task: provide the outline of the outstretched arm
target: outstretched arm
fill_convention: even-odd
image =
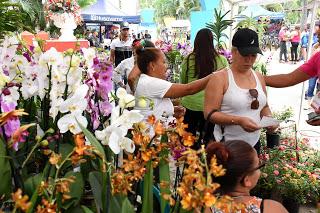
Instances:
[[[164,98],[177,98],[182,97],[187,95],[191,95],[196,93],[199,92],[205,88],[212,74],[209,75],[201,79],[191,82],[187,84],[182,84],[174,83],[167,92],[164,96]]]
[[[303,72],[298,68],[293,71],[293,72],[286,74],[281,74],[268,76],[264,76],[265,81],[267,86],[279,88],[287,87],[295,85],[304,81],[308,80],[310,77],[309,75]]]

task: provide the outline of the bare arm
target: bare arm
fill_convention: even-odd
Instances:
[[[227,76],[227,71],[219,71],[214,74],[208,83],[205,90],[204,113],[206,119],[208,115],[213,109],[220,110],[224,94],[228,86],[227,81],[228,83]],[[232,115],[217,111],[217,112],[213,113],[209,119],[213,122],[217,124],[224,125],[239,125],[246,131],[250,132],[255,131],[259,128],[256,123],[249,118],[245,117]]]
[[[196,93],[199,92],[205,88],[211,76],[212,75],[209,75],[201,79],[191,82],[187,84],[182,84],[174,83],[167,92],[164,96],[164,98],[177,98],[182,97],[187,95],[191,95]]]
[[[264,76],[265,81],[267,86],[279,88],[287,87],[295,85],[304,81],[308,80],[310,77],[309,75],[303,72],[298,68],[292,72],[287,74],[283,74],[268,76]]]
[[[131,90],[131,92],[132,90],[134,94],[136,86],[138,80],[141,73],[141,72],[137,65],[135,65],[130,73],[128,77],[128,83]]]
[[[110,55],[109,60],[113,65],[115,61],[115,50],[113,49],[110,50]]]

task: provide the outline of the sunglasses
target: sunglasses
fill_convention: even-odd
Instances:
[[[259,170],[265,166],[266,164],[266,162],[261,160],[260,158],[259,163],[260,164],[256,167],[252,169],[245,173],[245,174],[242,178],[240,182],[243,183],[245,178],[248,174],[257,170]]]
[[[254,99],[251,103],[251,109],[258,109],[259,107],[259,102],[257,98],[258,98],[258,91],[255,89],[249,89],[249,94],[250,94],[253,99],[254,97]]]

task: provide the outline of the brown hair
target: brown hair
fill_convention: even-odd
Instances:
[[[207,157],[207,162],[209,163],[214,155],[216,156],[218,164],[222,165],[226,170],[226,174],[221,177],[215,178],[213,179],[221,185],[220,190],[223,195],[232,191],[233,191],[236,186],[243,177],[245,175],[251,170],[254,164],[254,155],[255,149],[247,143],[243,141],[239,140],[235,140],[231,141],[227,141],[222,143],[218,142],[213,142],[209,143],[206,149]]]
[[[148,70],[148,66],[150,62],[154,62],[159,58],[160,54],[160,50],[156,48],[150,47],[152,48],[147,47],[149,48],[141,47],[143,48],[139,48],[136,50],[137,58],[137,63],[138,67],[141,71],[142,73],[147,74]]]
[[[195,70],[194,77],[196,77],[199,79],[205,77],[209,75],[213,72],[217,70],[217,58],[219,55],[217,51],[215,50],[213,42],[214,37],[210,29],[206,28],[203,28],[197,32],[194,42],[194,49],[192,53],[195,55]]]

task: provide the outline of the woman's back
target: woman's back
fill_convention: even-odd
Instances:
[[[266,200],[253,196],[243,196],[245,197],[240,197],[234,198],[234,203],[239,206],[243,205],[246,207],[243,209],[235,212],[235,211],[228,209],[228,208],[232,207],[232,202],[231,205],[225,207],[225,209],[220,209],[214,208],[214,207],[206,211],[205,213],[253,213],[285,213],[289,212],[278,202],[273,200],[270,200],[266,199]]]

